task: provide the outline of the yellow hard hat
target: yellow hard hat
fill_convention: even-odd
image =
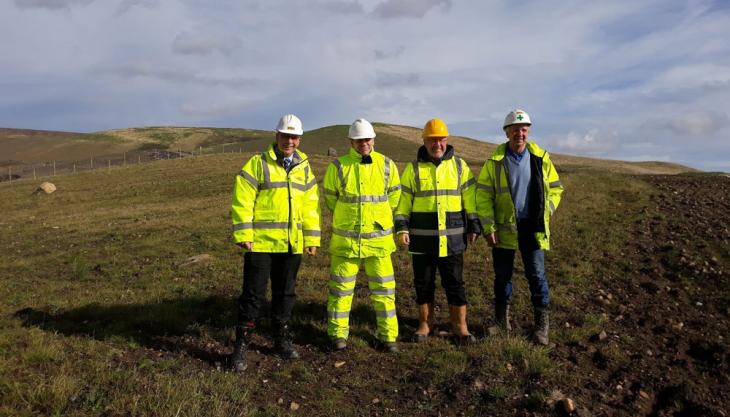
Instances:
[[[425,125],[422,134],[422,138],[433,137],[448,137],[449,135],[447,126],[445,122],[437,118],[435,118],[428,121]]]

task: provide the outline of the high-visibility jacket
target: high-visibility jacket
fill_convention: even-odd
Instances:
[[[338,158],[329,164],[324,180],[325,201],[329,209],[333,211],[332,236],[330,243],[330,253],[334,255],[353,258],[378,257],[387,256],[396,250],[393,236],[393,219],[392,210],[397,206],[401,191],[400,181],[398,171],[394,162],[380,153],[374,151],[370,154],[372,163],[361,163],[362,157],[357,151],[351,148],[348,154]]]
[[[460,158],[455,156],[453,147],[449,144],[438,166],[432,162],[424,145],[419,148],[417,160],[407,165],[401,179],[402,193],[398,207],[395,212],[396,232],[408,232],[410,237],[409,252],[420,253],[443,257],[461,253],[466,249],[466,233],[480,233],[480,229],[475,204],[475,179],[466,162]]]
[[[295,150],[289,172],[278,162],[274,147],[277,144],[271,144],[266,151],[251,157],[242,168],[236,178],[232,200],[233,235],[235,242],[253,242],[252,252],[288,252],[290,245],[293,253],[303,253],[303,247],[319,246],[321,238],[319,200],[317,183],[305,153]]]
[[[477,211],[485,234],[496,232],[498,239],[497,248],[518,249],[517,232],[517,216],[509,184],[509,172],[504,161],[507,143],[502,143],[483,165],[477,181],[476,199]],[[564,190],[556,170],[551,161],[548,153],[533,142],[528,142],[527,145],[530,161],[531,178],[528,191],[530,197],[529,218],[535,230],[535,237],[541,249],[546,250],[550,248],[549,238],[550,234],[549,221],[559,204]]]

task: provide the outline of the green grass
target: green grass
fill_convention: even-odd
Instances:
[[[229,203],[234,176],[249,154],[226,154],[123,167],[54,178],[58,191],[50,195],[33,195],[33,183],[0,184],[1,199],[0,240],[3,252],[0,269],[0,415],[150,415],[169,416],[290,415],[290,401],[302,404],[301,415],[411,415],[418,410],[447,413],[450,392],[466,390],[471,401],[460,405],[465,412],[470,405],[490,411],[494,403],[537,410],[544,401],[542,390],[514,403],[513,397],[532,389],[536,380],[557,386],[565,376],[551,350],[533,345],[524,333],[495,336],[468,348],[459,348],[437,336],[424,345],[403,344],[403,353],[388,356],[373,349],[374,315],[366,291],[358,291],[353,307],[350,349],[344,354],[327,355],[325,309],[329,261],[326,250],[332,217],[323,206],[323,247],[315,258],[305,257],[299,276],[293,330],[304,359],[290,363],[271,358],[267,320],[263,321],[251,373],[245,377],[219,371],[230,348],[230,332],[235,320],[234,308],[241,284],[242,256],[230,240]],[[553,337],[559,344],[586,339],[601,326],[601,317],[573,309],[576,300],[590,299],[597,283],[616,270],[610,259],[620,259],[624,233],[638,217],[652,190],[635,178],[580,168],[567,170],[561,178],[568,191],[551,224],[553,249],[546,258],[553,299]],[[480,335],[492,316],[491,260],[483,239],[465,253],[465,279],[470,302],[469,319],[471,330]],[[403,340],[414,332],[416,315],[409,255],[401,248],[392,256],[398,282],[398,309]],[[528,289],[519,267],[515,275],[514,318],[526,329],[532,323]],[[313,150],[335,137],[342,137],[342,148],[346,150],[346,125],[311,131],[304,140]],[[416,145],[392,142],[390,155],[407,162],[415,153]],[[209,264],[180,268],[181,261],[203,252],[214,256]],[[444,326],[448,319],[443,289],[437,288],[438,323]],[[312,158],[314,172],[322,179],[328,158]],[[476,378],[485,382],[486,388],[475,395],[469,389]],[[388,138],[379,137],[379,149],[388,149]],[[560,327],[564,320],[576,324],[571,330]],[[347,363],[341,369],[333,366],[340,359]],[[366,286],[365,277],[360,277],[358,287]]]

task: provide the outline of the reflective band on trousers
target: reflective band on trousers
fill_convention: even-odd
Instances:
[[[396,289],[394,288],[382,288],[380,289],[375,289],[370,292],[374,295],[379,295],[384,296],[395,295]]]
[[[329,280],[339,283],[343,283],[352,282],[356,280],[356,275],[348,276],[343,276],[331,275]]]
[[[353,196],[344,196],[344,195],[337,198],[339,202],[351,203],[374,202],[374,203],[381,202],[388,202],[388,196],[386,195],[373,196],[369,195]]]
[[[331,318],[335,319],[344,318],[348,318],[350,313],[349,311],[328,311],[328,317]]]
[[[341,236],[347,237],[368,239],[370,238],[374,238],[386,236],[392,234],[392,228],[384,230],[371,232],[367,233],[362,233],[334,228],[332,230],[334,234]]]
[[[376,277],[372,277],[368,276],[369,283],[370,282],[383,283],[394,281],[394,275],[390,275],[388,276]]]
[[[342,290],[338,289],[330,288],[329,290],[329,294],[333,296],[349,296],[354,294],[354,288]]]
[[[409,234],[416,236],[442,236],[457,235],[462,234],[466,231],[464,227],[460,227],[456,228],[452,228],[444,230],[422,229],[412,229],[414,228],[409,229]]]
[[[387,310],[383,311],[376,311],[376,317],[388,317],[388,318],[397,316],[396,315],[396,310]]]

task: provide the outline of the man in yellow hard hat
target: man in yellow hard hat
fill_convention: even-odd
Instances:
[[[289,322],[295,300],[295,283],[303,251],[312,257],[320,245],[320,215],[317,183],[308,161],[307,155],[297,149],[303,134],[302,123],[294,114],[282,116],[276,128],[275,142],[265,151],[250,158],[245,164],[236,178],[232,200],[233,235],[235,243],[245,250],[242,294],[238,301],[238,318],[234,351],[231,358],[231,366],[235,371],[242,372],[247,368],[245,353],[257,320],[260,306],[265,297],[267,281],[271,280],[272,304],[272,321],[276,353],[284,359],[295,359],[299,357],[292,344]]]
[[[559,204],[564,189],[548,153],[533,142],[528,141],[531,125],[530,117],[525,111],[517,109],[507,113],[503,126],[508,141],[500,145],[484,164],[478,177],[476,203],[485,238],[492,249],[495,278],[494,286],[495,300],[495,321],[503,330],[511,330],[509,310],[512,295],[512,276],[515,251],[520,250],[531,294],[535,324],[534,337],[536,342],[542,345],[549,344],[549,291],[544,264],[544,252],[550,248],[550,236],[549,221]]]
[[[466,162],[454,154],[454,148],[447,143],[449,134],[447,126],[440,118],[427,121],[422,132],[423,144],[418,150],[417,159],[406,166],[402,178],[402,195],[395,215],[396,229],[400,243],[409,247],[412,258],[416,296],[419,314],[419,325],[414,338],[416,342],[425,341],[432,330],[434,312],[435,278],[438,269],[448,302],[452,331],[458,344],[472,344],[476,339],[469,332],[466,319],[467,313],[467,301],[463,277],[463,255],[468,241],[473,243],[481,232],[475,205],[475,180]]]
[[[391,255],[394,250],[392,210],[397,206],[401,191],[398,169],[392,160],[374,150],[375,133],[372,125],[366,119],[356,119],[350,127],[348,134],[351,146],[349,153],[334,160],[328,167],[324,180],[324,193],[327,207],[333,211],[332,232],[330,247],[331,263],[327,309],[328,317],[328,333],[334,350],[346,349],[349,332],[349,318],[359,265],[363,262],[377,322],[377,337],[382,347],[389,352],[397,352],[398,325],[395,302],[395,281]]]

